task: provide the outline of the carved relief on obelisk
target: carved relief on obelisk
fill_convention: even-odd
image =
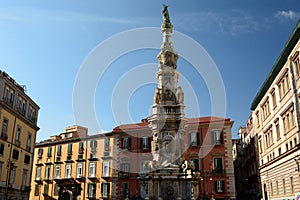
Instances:
[[[163,39],[160,52],[157,57],[159,63],[158,68],[158,72],[156,73],[156,77],[158,84],[154,96],[154,103],[152,107],[152,114],[149,119],[153,137],[152,147],[153,161],[151,166],[162,167],[172,167],[179,166],[181,158],[183,146],[182,137],[184,133],[184,126],[185,122],[184,115],[184,94],[181,87],[177,86],[179,77],[179,74],[177,70],[177,66],[178,54],[174,51],[174,47],[172,41],[172,32],[173,26],[171,23],[167,6],[164,5],[164,8],[162,12],[164,21],[161,28]]]

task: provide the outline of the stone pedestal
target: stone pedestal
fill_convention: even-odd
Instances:
[[[192,195],[191,176],[190,174],[182,173],[178,165],[178,167],[172,167],[164,168],[148,174],[149,175],[148,190],[148,195],[146,199],[158,200],[162,199],[163,200],[174,200],[191,199]]]

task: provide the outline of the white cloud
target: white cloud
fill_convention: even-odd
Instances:
[[[297,12],[290,10],[286,11],[277,11],[277,13],[275,15],[276,17],[286,19],[291,19],[291,20],[300,18],[300,12]]]
[[[211,32],[217,32],[228,33],[234,35],[241,33],[245,33],[259,30],[259,23],[251,16],[244,13],[240,11],[235,10],[228,13],[217,12],[213,12],[209,11],[210,12],[188,13],[183,14],[180,16],[178,16],[179,20],[177,20],[177,27],[182,29],[194,31]]]

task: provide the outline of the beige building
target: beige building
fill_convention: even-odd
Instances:
[[[32,169],[32,161],[36,134],[39,129],[37,125],[37,120],[39,107],[25,92],[25,87],[20,85],[11,77],[7,73],[0,71],[0,125],[1,129],[0,146],[0,199],[8,199],[25,200],[29,198],[30,184]]]
[[[112,134],[108,133],[88,136],[86,128],[78,126],[66,127],[66,132],[53,136],[48,140],[36,144],[34,158],[33,175],[31,184],[32,188],[30,195],[30,200],[55,199],[61,198],[70,199],[110,199],[115,196],[116,186],[116,181],[115,162],[113,162],[115,141],[116,141]]]
[[[252,103],[251,107],[252,111],[253,127],[255,134],[258,134],[259,168],[261,177],[262,191],[264,199],[295,199],[297,195],[300,195],[300,181],[299,172],[300,150],[300,123],[299,107],[300,85],[300,73],[299,56],[300,44],[299,40],[300,34],[300,21],[299,21],[269,74]]]

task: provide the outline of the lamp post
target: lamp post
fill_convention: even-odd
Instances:
[[[7,168],[8,169],[7,172],[6,180],[5,195],[5,200],[9,199],[8,198],[8,192],[10,185],[11,171],[14,167],[14,165],[13,161],[9,160],[8,159]]]

